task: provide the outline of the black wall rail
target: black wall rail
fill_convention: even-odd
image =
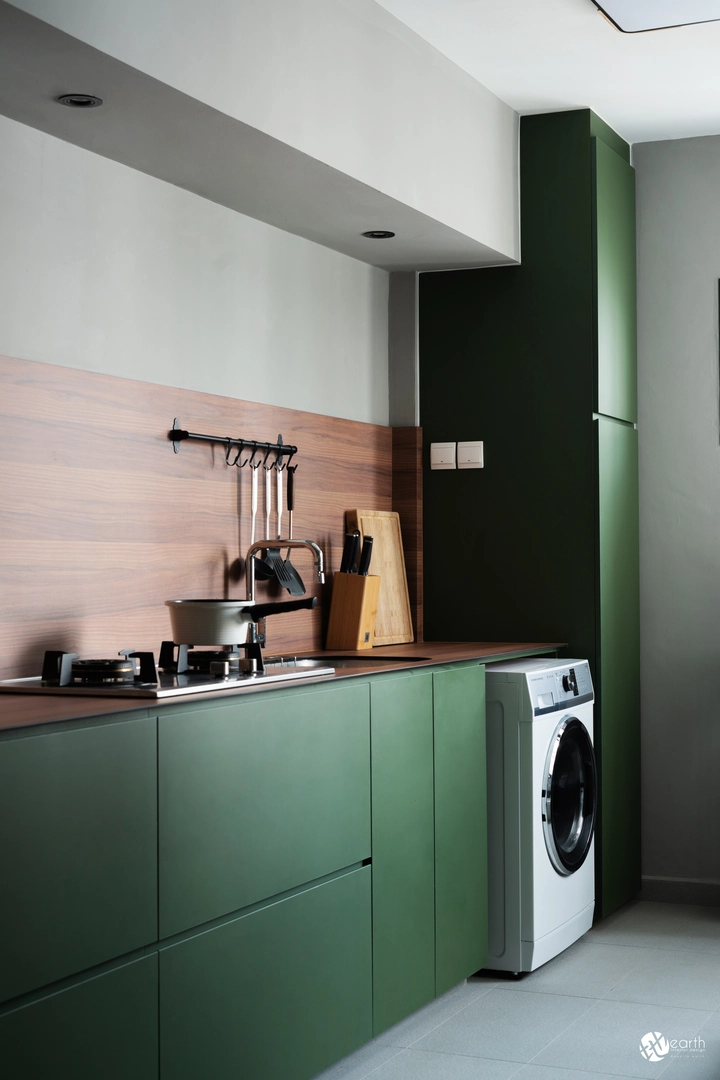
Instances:
[[[188,440],[201,441],[224,445],[226,464],[240,468],[249,465],[254,468],[261,466],[281,471],[287,467],[297,452],[298,447],[283,444],[282,435],[278,435],[277,441],[272,443],[248,439],[224,437],[191,432],[181,428],[176,417],[168,434],[169,438],[173,443],[174,452],[179,453],[180,442]]]

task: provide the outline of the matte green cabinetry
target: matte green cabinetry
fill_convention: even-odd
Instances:
[[[367,682],[305,691],[276,692],[201,711],[184,711],[159,717],[159,792],[160,930],[162,938],[237,910],[370,857],[370,770],[369,689]]]
[[[196,1080],[201,1077],[255,1080],[306,1080],[483,966],[486,955],[484,668],[466,661],[436,669],[387,674],[197,705],[169,705],[156,718],[86,723],[0,738],[0,852],[5,873],[0,896],[4,1005],[0,1003],[0,1072],[11,1080],[127,1080]]]
[[[413,676],[377,679],[371,684],[372,764],[373,977],[373,1031],[375,1036],[435,997],[435,937],[433,708],[432,673],[422,672]]]
[[[637,419],[636,243],[634,170],[628,162],[598,138],[592,138],[594,184],[593,189],[597,330],[597,379],[595,412],[634,423]]]
[[[201,1077],[223,1080],[305,1080],[372,1038],[370,868],[364,867],[234,920],[160,952],[161,1080],[197,1080]]]
[[[140,719],[3,739],[0,743],[0,868],[0,1000],[6,1000],[151,943],[157,939],[157,873],[156,720]]]
[[[607,911],[614,910],[639,890],[640,840],[640,734],[637,719],[639,712],[639,572],[638,547],[637,430],[606,418],[598,418],[597,431],[599,494],[599,564],[600,618],[599,682],[603,722],[597,740],[602,771],[600,793],[600,846],[602,861],[603,903]]]
[[[567,656],[589,658],[596,694],[595,724],[600,773],[601,823],[596,845],[596,913],[607,914],[639,890],[639,697],[637,576],[628,569],[637,565],[637,464],[629,452],[609,470],[601,430],[606,423],[626,427],[632,442],[637,408],[636,380],[634,186],[628,146],[588,109],[520,118],[522,259],[521,266],[419,275],[420,417],[426,442],[482,438],[486,446],[484,471],[424,472],[425,627],[428,639],[567,641]],[[448,592],[448,535],[460,537],[466,564],[484,568],[482,573],[463,575],[463,589]],[[610,554],[621,533],[626,547],[623,561]]]
[[[487,812],[485,734],[485,669],[481,665],[436,671],[433,676],[435,771],[436,979],[436,995],[441,994],[484,966],[487,960]]]
[[[156,954],[86,980],[0,1016],[0,1074],[4,1080],[158,1080],[158,966]],[[199,1071],[196,1076],[210,1075]]]

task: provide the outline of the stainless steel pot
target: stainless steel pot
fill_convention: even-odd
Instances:
[[[172,631],[172,639],[176,644],[199,645],[240,645],[252,640],[251,626],[263,617],[304,609],[315,608],[318,597],[310,597],[301,600],[278,603],[252,603],[247,601],[202,599],[180,600],[170,600],[165,602],[169,608]]]

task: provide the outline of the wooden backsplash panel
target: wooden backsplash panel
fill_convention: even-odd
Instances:
[[[196,597],[245,598],[244,556],[250,541],[250,470],[227,467],[222,446],[185,442],[175,455],[168,434],[175,416],[186,430],[273,442],[281,432],[285,443],[297,445],[295,537],[314,539],[324,551],[329,572],[340,568],[346,508],[359,505],[391,510],[392,430],[384,427],[11,358],[0,358],[0,678],[37,674],[44,649],[59,648],[88,655],[112,656],[125,647],[157,651],[161,640],[170,636],[166,599]],[[321,597],[318,609],[268,619],[268,648],[271,652],[321,648],[332,586],[315,584],[310,553],[300,550],[291,556],[309,591]],[[258,599],[291,599],[278,585],[257,584]],[[257,537],[264,533],[263,479],[261,475]]]

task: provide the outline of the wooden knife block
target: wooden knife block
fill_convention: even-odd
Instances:
[[[381,577],[376,575],[361,575],[336,572],[334,576],[330,616],[325,649],[352,650],[369,649],[373,647]]]

